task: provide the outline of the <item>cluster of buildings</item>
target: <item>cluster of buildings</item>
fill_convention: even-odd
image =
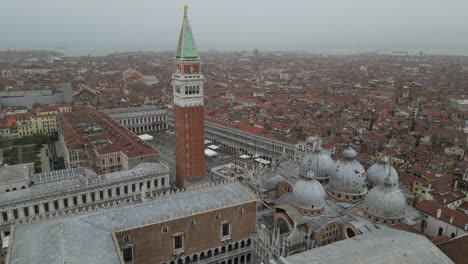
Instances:
[[[5,109],[0,116],[0,134],[6,137],[17,136],[15,135],[25,136],[37,134],[47,134],[49,135],[57,133],[58,129],[57,122],[57,117],[58,113],[67,112],[72,112],[72,104],[56,104],[53,105],[38,107],[29,110],[27,109]]]
[[[158,161],[158,151],[137,136],[122,125],[104,113],[95,110],[87,107],[83,107],[78,111],[63,113],[58,116],[58,127],[59,141],[64,153],[65,164],[67,168],[88,167],[92,167],[100,174],[130,169],[141,162],[154,162]]]
[[[58,84],[63,73],[72,79],[72,104],[61,104],[24,110],[7,105],[3,126],[14,116],[15,132],[21,135],[57,133],[67,169],[35,174],[32,164],[14,165],[0,168],[0,228],[3,248],[0,261],[7,263],[152,263],[175,264],[202,263],[232,264],[263,263],[463,263],[467,253],[456,249],[468,244],[468,159],[465,153],[468,149],[468,118],[459,95],[468,84],[466,75],[451,57],[366,55],[342,56],[316,56],[293,53],[232,52],[221,55],[215,52],[206,54],[206,62],[202,64],[185,9],[175,58],[168,54],[116,54],[101,58],[84,57],[48,60],[44,71],[12,70],[8,67],[32,68],[10,59],[3,68],[0,88],[22,87],[29,82],[38,82],[51,87]],[[205,161],[205,139],[234,153],[243,177],[228,177],[222,180],[208,177]],[[159,160],[159,152],[135,134],[175,130],[175,186],[171,186],[169,166]],[[157,71],[158,77],[147,77]]]

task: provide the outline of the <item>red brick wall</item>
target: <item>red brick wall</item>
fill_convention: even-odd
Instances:
[[[283,182],[278,182],[278,196],[281,196],[286,193],[291,192],[292,188],[293,188],[289,182],[281,181]]]
[[[169,261],[176,258],[172,255],[174,250],[173,241],[173,235],[180,232],[184,234],[184,252],[183,257],[211,248],[224,245],[221,241],[221,223],[226,220],[231,224],[231,240],[234,241],[249,238],[250,234],[255,232],[256,202],[254,201],[248,203],[177,219],[161,223],[145,226],[124,231],[117,232],[116,235],[120,248],[128,243],[134,246],[134,262],[140,264],[151,264]],[[168,226],[168,232],[164,234],[161,232],[164,225]],[[126,234],[130,237],[130,241],[124,243],[123,238]],[[214,217],[218,211],[222,217],[218,220]],[[244,207],[244,214],[239,214],[239,207]],[[195,226],[190,225],[190,219],[195,219]]]
[[[175,122],[176,144],[176,183],[179,188],[184,187],[184,181],[192,177],[205,176],[204,136],[204,127],[203,106],[189,107],[183,107],[175,106]]]

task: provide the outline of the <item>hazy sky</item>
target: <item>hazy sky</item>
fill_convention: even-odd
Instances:
[[[189,17],[197,45],[201,50],[216,49],[236,49],[303,50],[318,51],[331,49],[355,51],[394,48],[445,50],[458,50],[468,56],[468,0],[188,0],[184,1],[174,0],[0,0],[0,49],[48,48],[66,47],[68,53],[79,54],[111,52],[121,50],[168,50],[175,49],[182,19],[184,3],[189,5]]]

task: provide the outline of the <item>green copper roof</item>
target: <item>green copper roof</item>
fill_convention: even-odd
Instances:
[[[176,58],[185,59],[194,59],[198,58],[198,52],[196,46],[191,29],[188,19],[187,14],[185,10],[183,21],[176,53]]]

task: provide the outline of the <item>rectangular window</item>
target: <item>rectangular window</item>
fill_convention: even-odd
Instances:
[[[135,192],[136,190],[136,184],[132,184],[132,192]]]
[[[116,187],[116,195],[119,196],[120,194],[120,187]]]
[[[154,185],[157,189],[158,185],[158,181],[156,178],[154,181]]]
[[[8,216],[7,212],[2,212],[2,215],[3,221],[6,221],[4,222],[8,221]]]
[[[82,203],[87,203],[87,198],[86,194],[83,194],[82,197]]]
[[[95,192],[92,192],[91,195],[91,199],[93,203],[95,200]]]
[[[108,189],[108,197],[112,197],[112,189]]]
[[[148,181],[147,182],[147,189],[150,189],[150,183],[152,182]]]
[[[76,206],[78,203],[77,196],[74,196],[73,199],[73,204]]]
[[[59,209],[59,204],[58,200],[54,200],[54,209],[57,210]]]
[[[49,204],[48,203],[44,203],[44,208],[45,212],[49,212]]]
[[[165,186],[165,178],[161,178],[161,185],[164,186]]]
[[[68,198],[66,198],[62,201],[64,202],[64,207],[67,208],[68,208]]]
[[[104,191],[102,190],[99,192],[100,196],[100,200],[103,200],[104,198]]]
[[[123,249],[122,254],[123,252],[123,258],[124,262],[132,262],[133,260],[133,249],[132,247],[128,247],[128,248]]]
[[[177,251],[183,251],[183,236],[181,233],[180,235],[176,235],[173,237],[174,241],[174,250]]]
[[[24,207],[23,209],[25,217],[29,217],[29,208],[28,207]]]
[[[128,194],[128,187],[126,184],[124,187],[124,194]]]
[[[230,236],[230,227],[229,223],[226,223],[222,224],[222,235],[223,237],[227,237]]]
[[[17,209],[13,209],[13,215],[14,219],[17,219],[18,217],[18,210]]]

